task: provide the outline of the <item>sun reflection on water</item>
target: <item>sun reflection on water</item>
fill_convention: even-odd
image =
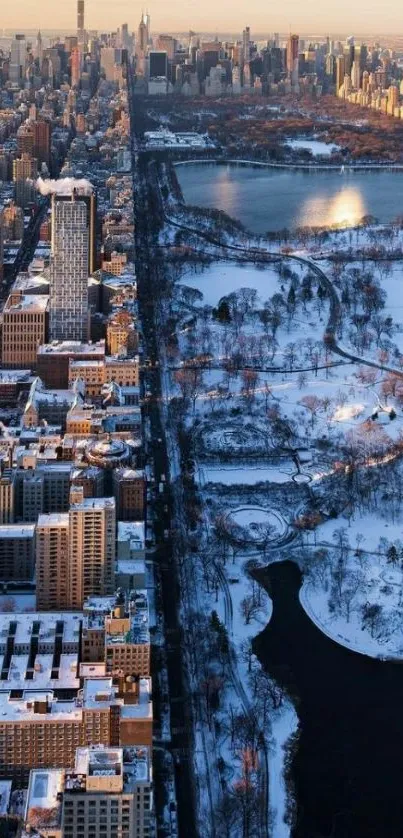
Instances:
[[[361,191],[357,188],[349,186],[339,190],[333,197],[317,195],[307,199],[301,206],[298,221],[298,226],[352,226],[358,223],[366,214],[366,208]]]

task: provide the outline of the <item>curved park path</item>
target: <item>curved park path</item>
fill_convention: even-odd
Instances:
[[[312,258],[293,254],[284,254],[274,251],[264,250],[260,248],[248,248],[234,244],[224,244],[211,233],[191,227],[184,222],[177,221],[168,216],[165,211],[164,215],[166,223],[202,239],[211,245],[218,248],[225,253],[225,258],[231,258],[232,253],[241,253],[251,261],[264,263],[275,261],[293,261],[307,266],[318,279],[329,297],[330,305],[329,317],[326,327],[324,339],[331,351],[343,358],[355,364],[368,366],[384,372],[389,372],[403,379],[403,370],[391,366],[356,354],[350,351],[337,343],[336,330],[342,318],[342,307],[336,290],[332,282],[323,269]]]

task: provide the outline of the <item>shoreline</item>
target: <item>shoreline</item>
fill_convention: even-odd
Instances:
[[[248,166],[256,168],[262,167],[272,169],[315,171],[334,171],[342,173],[355,172],[355,171],[372,173],[386,171],[399,171],[403,172],[403,163],[387,163],[355,164],[297,163],[282,163],[231,158],[232,159],[218,158],[190,158],[185,160],[172,161],[174,166],[199,165],[227,165],[244,167]]]
[[[302,585],[299,592],[299,601],[304,611],[307,616],[317,628],[320,631],[332,641],[350,651],[380,662],[397,663],[403,663],[403,655],[393,654],[385,650],[385,654],[375,653],[368,649],[364,649],[358,644],[330,630],[327,624],[318,617],[314,611],[307,592],[310,586],[303,581]]]

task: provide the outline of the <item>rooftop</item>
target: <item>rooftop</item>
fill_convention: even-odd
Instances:
[[[31,612],[27,613],[0,613],[0,650],[4,653],[5,649],[1,649],[6,643],[8,635],[14,636],[14,649],[28,645],[32,636],[38,637],[38,652],[45,651],[49,645],[54,644],[56,635],[61,636],[62,644],[69,644],[69,651],[72,651],[71,644],[78,645],[82,614],[74,612]]]
[[[26,803],[25,816],[25,824],[38,831],[42,828],[59,827],[61,822],[62,802],[61,793],[63,790],[65,769],[35,769],[30,772],[29,786]]]
[[[0,525],[0,541],[3,539],[17,539],[15,538],[23,539],[33,539],[35,535],[35,524],[10,524],[6,525]]]
[[[4,313],[11,314],[23,312],[25,313],[32,314],[45,313],[49,306],[49,299],[48,295],[42,294],[21,294],[17,296],[16,294],[11,294],[8,298],[4,309]]]
[[[39,514],[37,521],[37,527],[67,527],[69,523],[69,513],[48,513],[46,514]]]
[[[71,503],[71,509],[75,511],[80,510],[88,510],[95,509],[93,510],[114,509],[115,507],[115,499],[112,497],[104,497],[100,498],[85,498],[78,503]]]
[[[66,772],[65,790],[73,792],[98,791],[130,793],[134,791],[138,783],[151,782],[151,760],[149,747],[140,745],[122,748],[118,747],[106,747],[102,745],[92,746],[93,747],[78,748],[76,752],[75,772]]]
[[[119,615],[119,605],[117,606],[116,613],[111,616],[106,618],[105,624],[106,638],[106,644],[110,646],[126,644],[146,644],[150,642],[149,625],[149,610],[147,589],[145,590],[133,591],[128,594],[126,605],[120,605],[121,615]]]
[[[56,665],[54,652],[47,654],[36,654],[32,663],[30,654],[16,654],[12,655],[7,673],[7,679],[2,678],[2,687],[9,689],[32,689],[37,690],[60,689],[79,690],[79,680],[77,676],[78,664],[78,652],[70,654],[61,654]],[[3,672],[8,662],[7,653],[3,656],[0,655],[0,665]]]
[[[53,341],[52,343],[44,344],[39,347],[38,352],[39,355],[50,354],[63,354],[67,355],[74,354],[95,354],[101,356],[105,355],[105,341],[100,341],[97,343],[81,343],[77,341]]]
[[[82,708],[80,703],[77,699],[63,701],[55,698],[52,690],[43,690],[39,689],[29,690],[22,685],[21,690],[13,686],[11,690],[0,692],[0,723],[8,722],[39,721],[46,715],[56,721],[75,721],[80,722],[82,718]],[[42,709],[46,705],[46,712]]]
[[[144,521],[138,522],[131,521],[127,522],[118,521],[117,528],[117,542],[125,542],[129,541],[131,549],[135,549],[137,550],[144,549],[145,543],[145,525]]]

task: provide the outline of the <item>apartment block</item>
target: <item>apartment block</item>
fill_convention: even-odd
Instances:
[[[138,386],[139,382],[139,357],[129,358],[120,358],[107,356],[102,360],[70,360],[69,369],[69,388],[79,379],[85,382],[86,392],[89,396],[96,397],[100,397],[103,386],[113,382],[122,387],[127,387]]]
[[[101,835],[105,838],[149,838],[153,833],[153,802],[151,756],[150,747],[142,746],[123,748],[111,748],[98,746],[77,749],[74,771],[66,773],[64,786],[62,826],[64,838],[84,838]]]
[[[113,474],[113,483],[116,502],[118,520],[123,521],[143,520],[145,512],[146,486],[146,480],[144,471],[127,468],[116,468]]]
[[[39,514],[36,530],[36,606],[38,610],[51,611],[68,608],[68,582],[69,537],[69,517],[68,513]]]
[[[47,338],[49,307],[49,298],[45,295],[23,294],[20,290],[10,294],[3,309],[3,323],[1,344],[2,350],[2,362],[4,366],[19,369],[26,368],[33,369],[36,365],[38,347],[45,342]]]
[[[38,349],[37,362],[37,367],[38,375],[44,383],[46,387],[53,389],[66,389],[69,385],[69,364],[70,360],[102,360],[105,356],[105,342],[101,341],[93,344],[66,340],[68,341],[53,341],[52,343],[43,345]]]
[[[35,528],[34,524],[24,524],[22,525],[12,524],[0,525],[0,580],[8,582],[11,581],[29,581],[33,580],[35,565]]]
[[[146,590],[134,590],[129,593],[120,592],[112,598],[92,597],[85,601],[82,634],[82,662],[105,662],[107,673],[113,675],[121,674],[125,676],[148,676],[150,672],[150,643],[148,598]]]
[[[70,607],[81,609],[86,598],[92,595],[105,595],[112,594],[114,590],[115,556],[116,546],[116,521],[115,502],[113,498],[84,498],[83,487],[73,485],[70,498],[71,502],[69,514],[69,569],[68,586]]]

